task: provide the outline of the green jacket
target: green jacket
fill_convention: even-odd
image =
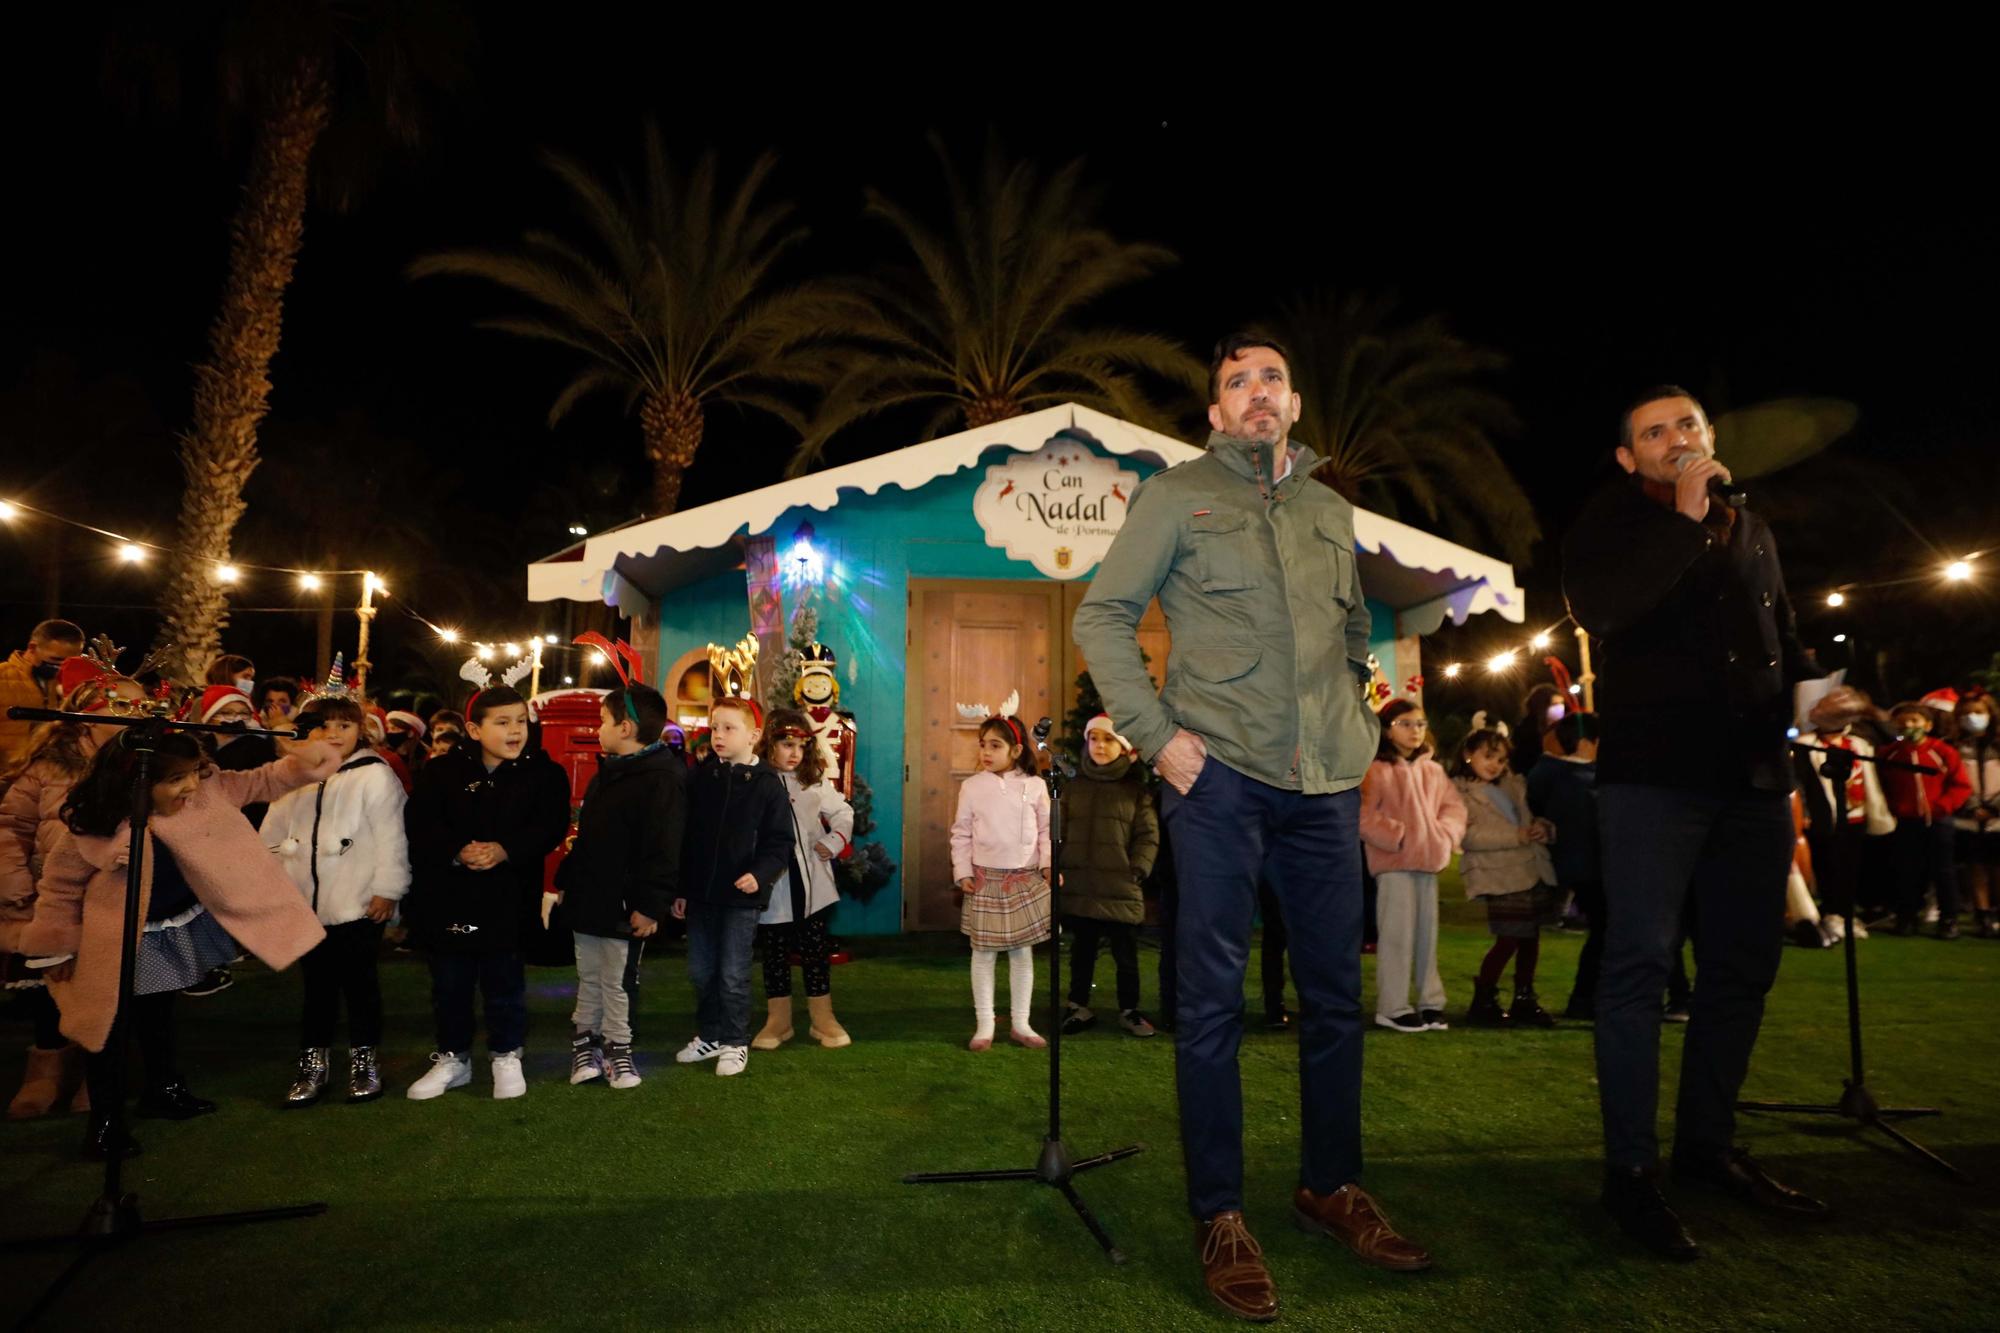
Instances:
[[[1132,761],[1124,756],[1105,766],[1097,766],[1085,755],[1078,776],[1064,788],[1065,843],[1061,910],[1067,915],[1132,924],[1143,922],[1144,908],[1141,884],[1151,871],[1159,848],[1158,822],[1152,799],[1141,776],[1132,772]]]
[[[1379,744],[1379,728],[1361,700],[1360,684],[1368,678],[1370,618],[1358,580],[1351,504],[1309,476],[1318,458],[1302,446],[1286,479],[1274,484],[1276,449],[1216,433],[1205,456],[1160,472],[1136,489],[1123,524],[1074,617],[1073,634],[1115,725],[1150,759],[1183,727],[1202,737],[1211,756],[1244,775],[1277,787],[1323,795],[1357,787]],[[1157,594],[1173,638],[1164,687],[1156,696],[1135,636],[1139,620]]]

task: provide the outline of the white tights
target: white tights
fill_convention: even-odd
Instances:
[[[1008,950],[1010,1014],[1013,1030],[1031,1034],[1030,1020],[1034,987],[1034,960],[1031,946],[1021,946]],[[994,1025],[995,962],[998,951],[973,948],[971,955],[971,980],[975,1013],[977,1038],[991,1039]]]

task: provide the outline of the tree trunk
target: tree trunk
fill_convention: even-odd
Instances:
[[[215,564],[229,561],[233,531],[244,510],[243,490],[257,464],[256,431],[268,408],[270,363],[279,345],[284,298],[302,242],[310,155],[328,117],[328,90],[320,65],[304,60],[271,88],[257,130],[241,199],[230,226],[231,242],[222,300],[210,331],[209,359],[196,367],[190,427],[181,438],[180,459],[185,481],[172,574],[165,596],[159,642],[178,645],[169,669],[182,681],[199,681],[208,661],[219,652],[228,617],[225,587],[212,576]]]
[[[646,454],[652,471],[653,517],[664,516],[676,512],[686,468],[690,466],[702,442],[704,429],[704,419],[700,401],[688,395],[655,395],[647,396],[641,407],[640,419]]]
[[[975,429],[1020,415],[1021,406],[1009,398],[1001,396],[982,396],[967,401],[965,412],[968,428]]]

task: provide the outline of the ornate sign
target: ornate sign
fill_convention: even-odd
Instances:
[[[1101,559],[1124,522],[1128,500],[1141,478],[1070,437],[1058,435],[1033,455],[1015,455],[986,469],[986,478],[974,495],[973,510],[990,546],[1001,547],[1011,559],[1027,561],[1046,577],[1067,580],[1087,574]]]

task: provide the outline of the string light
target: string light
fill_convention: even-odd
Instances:
[[[10,502],[0,500],[0,521],[11,521],[19,515],[19,510]]]
[[[1844,633],[1834,634],[1832,641],[1837,644],[1845,643],[1848,636]]]
[[[302,573],[298,580],[301,589],[309,592],[320,590],[322,582],[319,576],[313,573]]]
[[[214,576],[217,581],[226,585],[233,585],[240,579],[240,571],[235,565],[218,565],[214,571]]]
[[[438,631],[439,636],[445,643],[456,643],[459,638],[459,634],[457,630],[448,628],[443,628]]]
[[[593,650],[590,659],[594,665],[606,665],[609,661],[601,650]]]
[[[1945,579],[1952,582],[1964,582],[1972,579],[1973,569],[1971,562],[1965,559],[1961,559],[1950,562],[1943,571]]]
[[[1826,606],[1830,608],[1838,608],[1844,605],[1846,600],[1845,594],[1837,590],[1827,594],[1825,601]]]
[[[1486,666],[1489,673],[1499,674],[1515,666],[1518,654],[1515,650],[1509,650],[1494,656],[1487,661]]]
[[[1495,653],[1485,659],[1483,664],[1488,674],[1501,674],[1520,665],[1524,654],[1545,652],[1551,647],[1558,632],[1574,622],[1571,617],[1566,616],[1555,624],[1536,632],[1522,645]],[[1463,663],[1449,662],[1441,668],[1444,679],[1457,680],[1466,668]]]
[[[563,683],[566,685],[574,685],[574,677],[566,674],[563,678]]]
[[[140,545],[128,542],[121,545],[118,549],[118,556],[123,563],[130,564],[144,563],[147,553]]]
[[[131,546],[141,550],[143,559],[153,554],[180,558],[197,565],[236,568],[239,572],[250,570],[299,575],[311,572],[294,567],[270,565],[239,561],[232,563],[218,561],[207,555],[182,549],[176,546],[134,538],[126,534],[96,526],[46,509],[16,501],[0,501],[0,522],[33,517],[67,525],[108,539],[122,547]],[[318,571],[330,575],[364,575],[367,571],[358,569]]]
[[[490,659],[494,650],[488,645],[482,644],[475,649],[475,655],[482,661]]]
[[[1455,679],[1461,674],[1461,666],[1456,663],[1445,665],[1443,673],[1447,679]]]
[[[1550,635],[1546,632],[1536,634],[1531,641],[1531,645],[1536,651],[1546,650],[1550,644]]]
[[[571,524],[568,529],[569,535],[582,536],[587,536],[588,532],[587,528],[580,524]]]
[[[515,642],[509,642],[504,645],[506,655],[511,658],[518,658],[521,654],[521,649],[519,644]]]
[[[558,644],[558,636],[553,633],[547,633],[542,636],[545,644],[552,646]]]

